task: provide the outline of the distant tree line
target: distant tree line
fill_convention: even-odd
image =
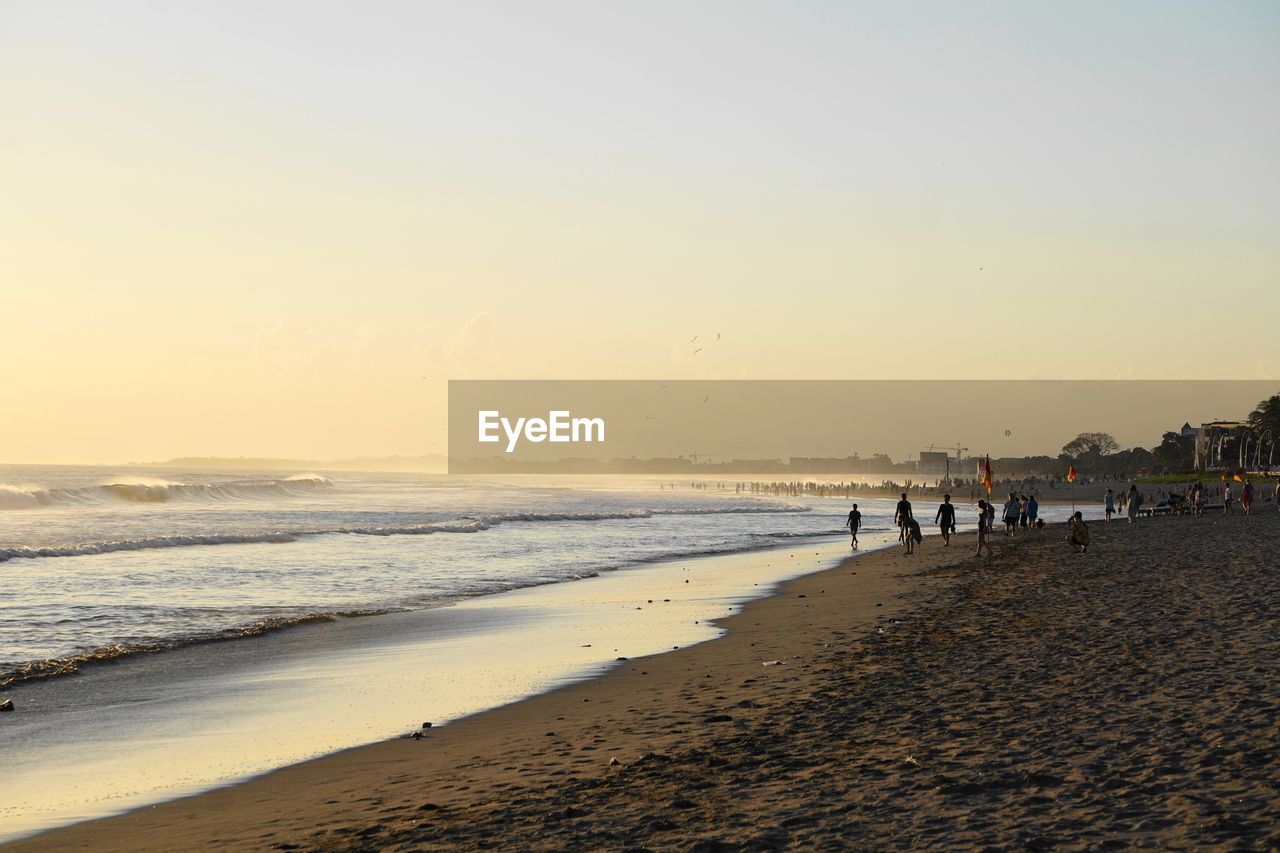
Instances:
[[[1101,432],[1082,433],[1064,446],[1053,467],[1053,474],[1064,473],[1072,464],[1081,472],[1091,476],[1112,475],[1133,475],[1140,471],[1157,472],[1190,472],[1195,466],[1195,439],[1178,431],[1169,431],[1162,434],[1160,443],[1150,449],[1137,447],[1122,451],[1112,435]],[[1253,430],[1257,439],[1274,444],[1280,437],[1280,393],[1259,402],[1245,420]]]

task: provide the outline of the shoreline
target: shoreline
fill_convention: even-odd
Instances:
[[[212,844],[234,849],[267,849],[251,837],[205,838],[199,830],[194,837],[188,834],[198,824],[205,835],[222,836],[218,825],[226,814],[236,814],[238,822],[285,791],[310,801],[316,798],[306,791],[316,783],[340,797],[355,767],[372,769],[376,777],[395,765],[409,770],[424,753],[447,745],[456,755],[444,763],[453,767],[478,739],[491,747],[514,727],[528,728],[531,720],[543,720],[528,731],[530,748],[543,747],[548,724],[564,729],[567,714],[584,708],[618,704],[620,696],[661,679],[660,672],[673,672],[684,666],[685,657],[724,641],[740,623],[773,601],[790,603],[791,586],[840,573],[849,561],[841,560],[837,566],[779,582],[769,594],[745,602],[732,614],[713,621],[719,636],[674,650],[618,661],[604,670],[524,698],[430,728],[419,741],[405,736],[346,749],[269,771],[230,785],[114,815],[63,826],[1,844],[3,850],[51,850],[92,848],[96,850],[166,850]],[[890,565],[857,576],[867,582],[869,598],[864,616],[871,621],[897,611],[895,604],[896,567]],[[858,551],[853,563],[897,553],[895,544],[882,549]],[[754,661],[749,672],[781,673],[790,666],[765,667]],[[274,806],[258,813],[263,822],[277,818]],[[328,803],[313,815],[317,819],[333,810]],[[169,828],[182,828],[181,837],[170,837]],[[600,691],[603,684],[616,685],[615,689]],[[769,552],[787,556],[785,548]]]
[[[428,719],[438,725],[598,675],[620,656],[635,656],[712,640],[723,632],[711,623],[784,579],[833,564],[846,551],[841,536],[760,549],[650,563],[565,583],[543,584],[460,600],[448,606],[297,626],[235,642],[201,644],[91,664],[75,675],[16,684],[9,690],[18,712],[0,717],[9,744],[0,744],[8,775],[0,784],[0,831],[11,840],[249,780],[272,770],[404,734]]]
[[[1280,585],[1271,555],[1280,540],[1275,507],[1254,517],[1158,518],[1135,524],[1093,524],[1094,544],[1085,556],[1069,553],[1059,527],[1008,541],[997,539],[994,563],[972,560],[968,535],[946,550],[931,536],[913,558],[890,547],[787,582],[718,624],[728,632],[712,642],[623,662],[606,674],[429,730],[420,740],[398,739],[338,753],[195,797],[50,832],[8,845],[5,850],[169,850],[206,846],[229,850],[487,850],[520,840],[521,849],[781,850],[795,844],[806,849],[1129,849],[1198,849],[1280,844],[1280,754],[1277,617]]]

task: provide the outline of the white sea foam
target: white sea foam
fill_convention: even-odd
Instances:
[[[650,518],[657,515],[757,514],[807,512],[810,508],[790,505],[763,505],[756,507],[661,509],[643,508],[610,512],[520,513],[491,514],[434,522],[403,525],[370,525],[238,533],[151,536],[42,546],[0,548],[0,561],[29,558],[84,556],[122,551],[231,544],[294,542],[303,537],[331,535],[404,536],[444,533],[477,533],[505,523],[580,522]]]
[[[113,480],[96,485],[64,488],[47,488],[32,484],[0,484],[0,509],[26,509],[45,507],[102,505],[116,502],[161,503],[172,501],[204,501],[259,500],[312,494],[333,489],[332,481],[323,476],[311,474],[272,479],[198,483],[173,482],[157,478],[131,476],[123,480]]]

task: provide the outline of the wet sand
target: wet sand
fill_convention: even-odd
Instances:
[[[1252,517],[1154,518],[1135,525],[1093,523],[1090,553],[1072,554],[1060,527],[996,543],[995,561],[973,560],[971,534],[946,549],[932,536],[909,558],[893,550],[869,554],[833,570],[797,579],[725,621],[727,636],[689,649],[624,662],[611,674],[424,732],[286,768],[244,784],[16,842],[5,850],[656,850],[707,851],[816,850],[1227,850],[1280,848],[1280,580],[1274,555],[1280,542],[1280,518],[1271,504]]]

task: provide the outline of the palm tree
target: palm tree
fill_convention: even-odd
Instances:
[[[1256,437],[1254,467],[1261,465],[1263,448],[1268,447],[1267,464],[1268,468],[1273,463],[1277,439],[1280,435],[1280,393],[1260,402],[1247,419]]]
[[[1280,393],[1265,400],[1259,402],[1254,411],[1249,414],[1248,421],[1250,425],[1260,432],[1269,428],[1275,433],[1280,433]]]

